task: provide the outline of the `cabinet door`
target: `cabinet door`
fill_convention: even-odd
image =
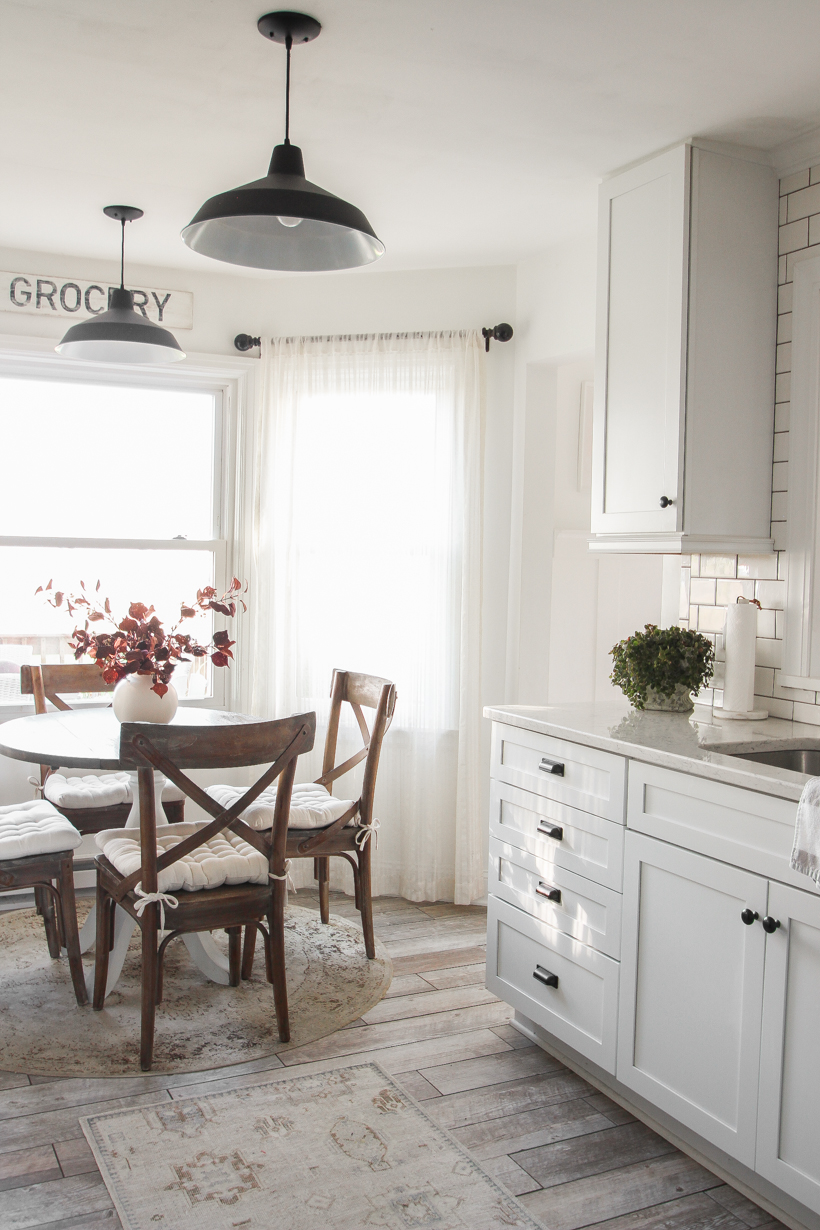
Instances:
[[[740,913],[747,907],[764,917],[769,883],[761,877],[628,831],[625,844],[623,937],[617,1075],[620,1081],[749,1167],[754,1166],[759,1052],[762,1007],[765,934],[759,922],[744,926]]]
[[[813,1210],[820,1214],[820,1065],[817,1058],[820,1029],[820,895],[770,883],[768,913],[782,925],[767,937],[761,1058],[756,1171]]]
[[[593,459],[592,532],[672,532],[682,529],[682,470],[686,364],[685,366],[691,146],[682,146],[601,184],[599,200],[599,254]],[[661,497],[674,502],[661,509]]]

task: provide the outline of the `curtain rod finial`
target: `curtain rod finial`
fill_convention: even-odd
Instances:
[[[235,348],[241,352],[246,352],[255,347],[261,345],[261,338],[252,336],[248,334],[241,333],[235,337],[234,342]]]
[[[513,327],[507,323],[501,323],[493,327],[484,327],[481,331],[482,335],[485,340],[485,351],[489,352],[491,339],[501,342],[506,342],[512,339],[513,335]]]

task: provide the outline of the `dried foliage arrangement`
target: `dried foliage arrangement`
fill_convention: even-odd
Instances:
[[[610,679],[618,686],[637,709],[644,709],[650,688],[663,697],[671,697],[679,684],[686,686],[689,692],[697,693],[711,678],[714,668],[714,647],[707,637],[696,631],[675,626],[663,629],[649,623],[642,632],[638,631],[614,646],[610,653],[614,661],[614,667]]]
[[[70,643],[75,659],[89,657],[97,661],[106,684],[115,683],[131,674],[152,675],[152,691],[161,697],[166,693],[176,666],[193,658],[208,657],[214,666],[228,667],[233,657],[232,648],[236,643],[225,630],[215,632],[210,643],[203,645],[179,629],[184,621],[208,610],[232,617],[236,614],[238,604],[247,609],[241,594],[248,591],[237,578],[233,578],[229,589],[220,597],[213,586],[198,589],[195,602],[182,604],[178,621],[167,631],[156,615],[154,607],[141,602],[132,602],[125,617],[118,620],[113,616],[110,601],[99,596],[101,584],[98,579],[93,595],[87,591],[84,582],[80,581],[81,593],[68,595],[52,589],[52,580],[37,589],[51,606],[84,616],[84,627],[75,627]],[[90,626],[104,622],[111,625],[111,630],[91,631]]]

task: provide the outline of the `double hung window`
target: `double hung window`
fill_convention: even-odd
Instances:
[[[79,617],[70,615],[64,604],[56,609],[34,591],[52,581],[52,592],[81,593],[81,583],[109,599],[114,616],[122,617],[133,600],[153,605],[166,626],[177,621],[182,602],[189,602],[204,585],[225,586],[227,564],[223,509],[225,502],[222,458],[223,390],[163,376],[163,383],[114,382],[109,374],[96,380],[85,370],[73,380],[61,364],[59,377],[0,373],[0,427],[3,443],[0,488],[0,707],[20,705],[19,668],[24,663],[73,662],[69,641]],[[211,677],[206,658],[178,667],[173,680],[182,700],[221,703],[224,680]],[[212,631],[210,615],[186,621],[184,630],[207,640]]]

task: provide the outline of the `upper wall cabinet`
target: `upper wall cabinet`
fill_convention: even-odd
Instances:
[[[629,552],[758,554],[771,552],[770,519],[777,276],[778,187],[773,168],[741,157],[685,144],[605,181],[600,188],[591,550]]]

